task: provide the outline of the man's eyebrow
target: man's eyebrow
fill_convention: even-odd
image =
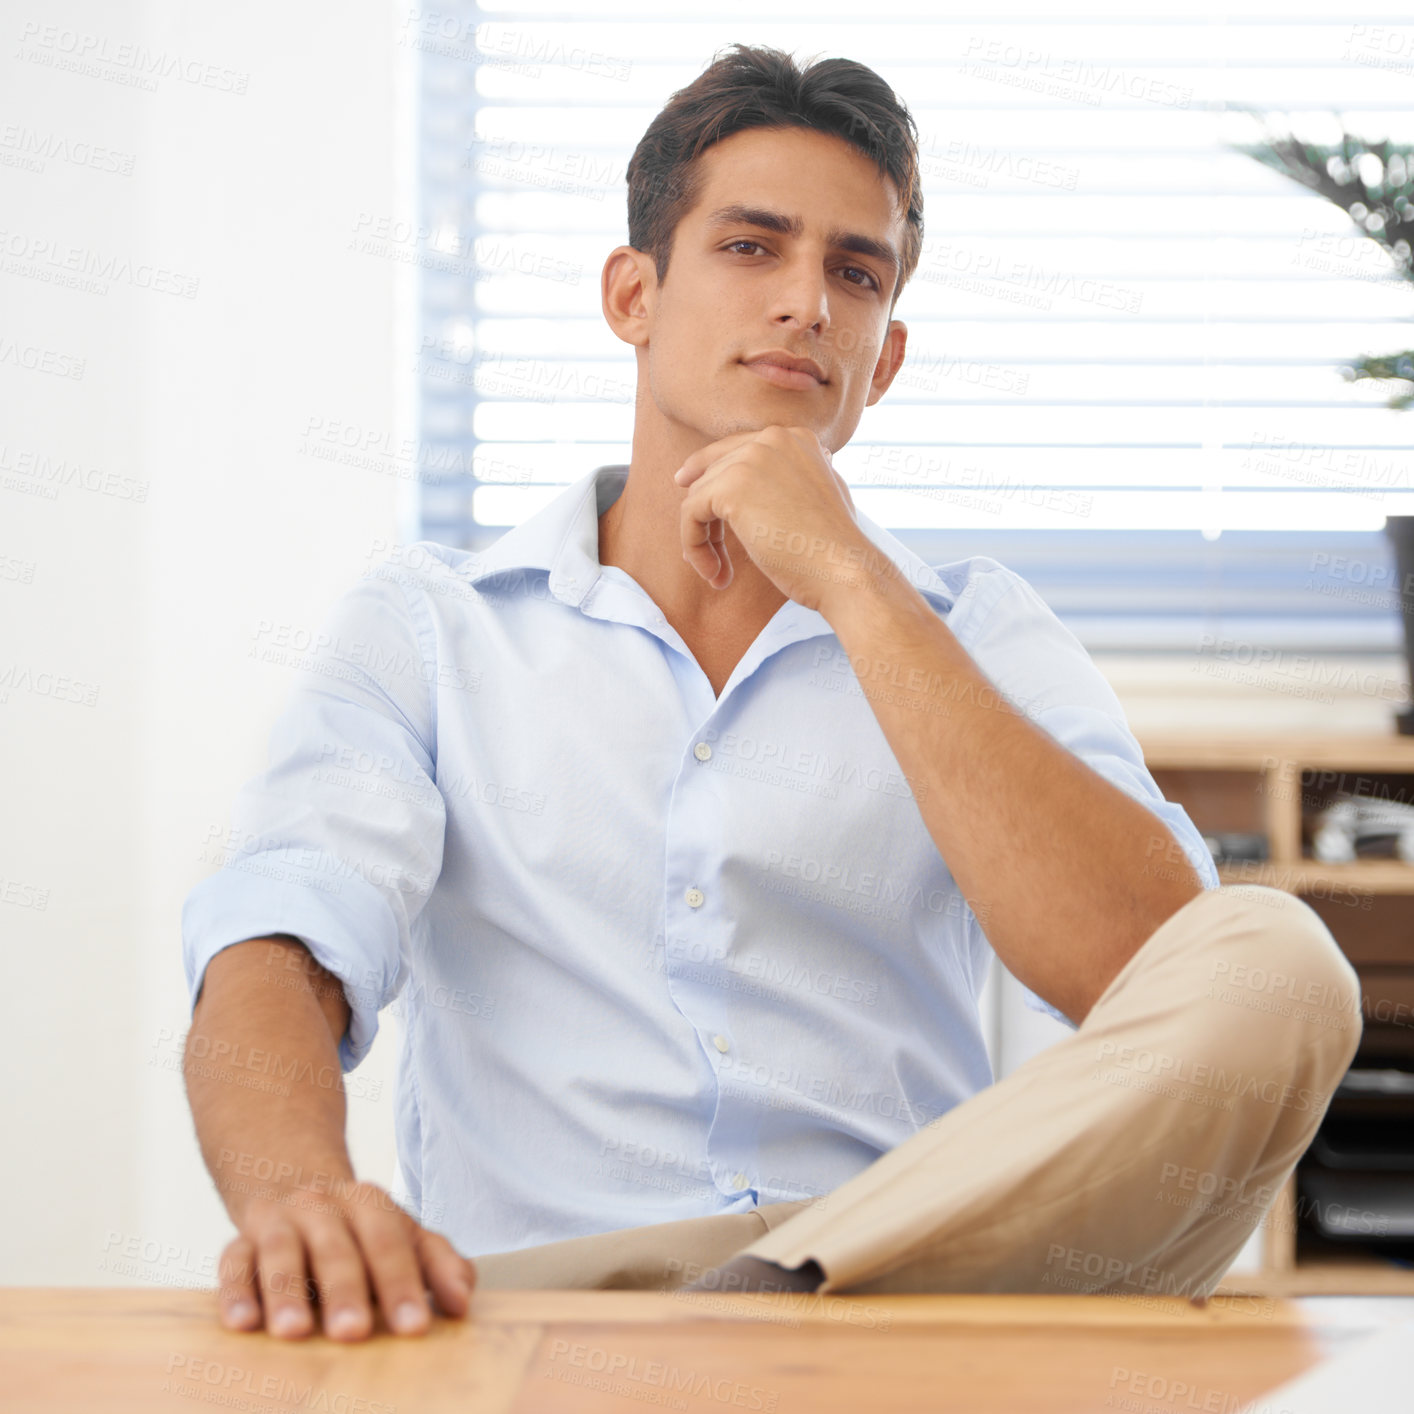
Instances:
[[[707,223],[710,228],[726,227],[736,225],[748,225],[781,234],[799,237],[803,231],[803,223],[799,217],[788,216],[778,211],[738,204],[734,204],[718,209],[708,217]]]
[[[900,266],[900,262],[891,245],[861,234],[837,230],[829,232],[826,243],[837,248],[872,257],[896,272]]]
[[[709,229],[745,225],[798,238],[804,230],[802,219],[770,209],[734,204],[715,210],[707,219]],[[827,245],[871,257],[897,273],[901,260],[890,245],[863,234],[837,229],[828,233]]]

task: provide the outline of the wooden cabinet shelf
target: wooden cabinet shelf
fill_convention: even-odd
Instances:
[[[1290,769],[1291,765],[1359,773],[1396,771],[1414,774],[1414,738],[1393,734],[1323,735],[1297,734],[1194,736],[1170,732],[1146,734],[1140,742],[1151,768],[1180,768],[1264,770]]]
[[[1414,963],[1414,866],[1397,859],[1367,859],[1336,866],[1310,858],[1307,820],[1342,792],[1414,803],[1414,739],[1395,735],[1286,735],[1201,737],[1167,733],[1140,737],[1147,765],[1166,798],[1180,803],[1203,834],[1246,833],[1266,837],[1266,860],[1221,865],[1218,872],[1222,884],[1253,884],[1282,889],[1304,898],[1320,915],[1361,977],[1366,1029],[1356,1064],[1389,1064],[1392,1054],[1407,1057],[1403,1064],[1414,1069]],[[1414,1294],[1414,1271],[1354,1248],[1336,1255],[1301,1237],[1294,1176],[1263,1223],[1261,1270],[1228,1275],[1220,1290],[1275,1296],[1327,1294]],[[1370,1024],[1389,1017],[1396,1024]]]

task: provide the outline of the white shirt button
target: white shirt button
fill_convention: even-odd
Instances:
[[[745,1189],[748,1185],[746,1174],[738,1172],[734,1177],[733,1182],[736,1189],[740,1190]]]
[[[712,755],[712,747],[706,742],[698,742],[693,749],[694,755],[699,761],[704,762],[708,761]]]
[[[712,1040],[714,1045],[720,1052],[725,1053],[729,1050],[729,1043],[723,1035],[719,1034],[713,1036]]]
[[[705,895],[695,887],[690,887],[685,894],[685,900],[689,906],[695,909],[700,908],[705,901]]]

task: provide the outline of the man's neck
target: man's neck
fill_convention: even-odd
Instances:
[[[678,632],[690,642],[696,634],[730,637],[746,635],[748,644],[788,598],[754,565],[729,527],[723,536],[733,571],[732,583],[724,589],[714,589],[683,559],[680,518],[684,492],[672,479],[678,463],[668,466],[661,460],[651,464],[635,455],[622,493],[599,519],[599,558],[601,565],[615,565],[632,577],[647,593]]]

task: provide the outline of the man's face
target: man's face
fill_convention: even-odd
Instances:
[[[660,416],[709,440],[774,424],[809,427],[832,452],[850,440],[864,407],[880,398],[896,367],[875,375],[891,327],[896,330],[894,358],[900,354],[903,326],[889,317],[906,222],[894,189],[869,158],[844,140],[805,129],[751,129],[722,140],[703,153],[698,198],[676,227],[667,274],[651,300],[646,353],[650,396]],[[814,364],[815,372],[782,367],[792,358]]]

